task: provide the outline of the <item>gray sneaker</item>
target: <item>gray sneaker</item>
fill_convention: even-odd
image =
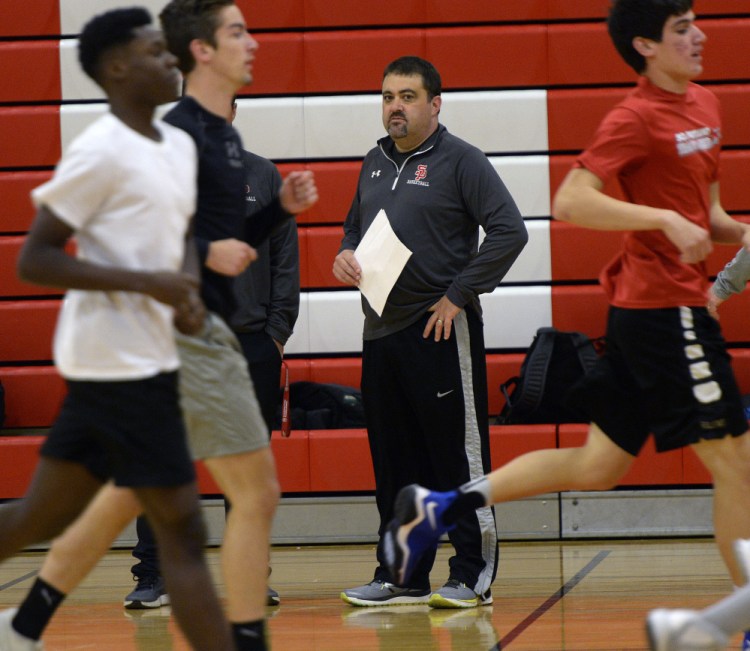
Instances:
[[[430,594],[430,589],[420,589],[399,587],[391,583],[380,580],[375,580],[365,585],[342,591],[340,596],[343,601],[354,606],[391,606],[407,604],[411,605],[418,604],[427,604]]]
[[[137,582],[136,588],[124,598],[124,607],[127,609],[143,609],[158,608],[164,605],[170,605],[170,599],[161,576],[154,577],[133,577]]]
[[[445,608],[449,609],[460,608],[473,608],[479,606],[489,605],[494,601],[489,590],[483,595],[479,595],[465,584],[455,579],[449,579],[444,585],[430,596],[428,603],[432,608]]]
[[[12,621],[17,612],[17,607],[0,611],[0,648],[3,651],[38,651],[44,648],[42,642],[33,640],[25,637],[16,632],[12,626]]]

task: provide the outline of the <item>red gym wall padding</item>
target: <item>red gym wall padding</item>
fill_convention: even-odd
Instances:
[[[34,214],[34,209],[29,195],[32,189],[50,178],[52,173],[48,171],[41,172],[0,172],[0,233],[14,233],[27,231],[29,227]]]
[[[2,19],[0,23],[0,37],[15,37],[59,35],[60,31],[60,21],[59,0],[2,0]]]
[[[29,103],[61,99],[62,94],[61,87],[58,41],[28,41],[14,42],[0,42],[0,71],[2,71],[2,84],[0,84],[0,102],[25,102]]]
[[[0,167],[12,168],[55,165],[59,159],[61,151],[60,136],[59,111],[56,106],[24,106],[22,107],[0,107],[0,142],[4,143],[0,149]]]

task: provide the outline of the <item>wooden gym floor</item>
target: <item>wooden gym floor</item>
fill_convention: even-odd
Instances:
[[[732,588],[711,539],[686,540],[501,543],[499,575],[493,586],[494,605],[470,610],[432,610],[425,606],[374,608],[352,608],[339,600],[339,591],[370,580],[374,558],[374,546],[277,547],[272,550],[273,575],[270,584],[281,593],[282,606],[268,610],[273,651],[493,651],[497,649],[513,651],[640,651],[646,649],[642,618],[650,608],[664,606],[699,608],[727,594]],[[112,551],[60,609],[44,637],[46,651],[184,651],[188,649],[166,607],[150,611],[124,611],[121,600],[131,587],[129,568],[133,561],[128,551]],[[0,565],[0,609],[18,604],[26,592],[43,561],[43,552],[32,552],[16,556]],[[447,580],[447,561],[451,548],[442,546],[433,573],[433,588]],[[208,549],[208,560],[221,591],[217,549]],[[739,648],[738,637],[732,648]]]

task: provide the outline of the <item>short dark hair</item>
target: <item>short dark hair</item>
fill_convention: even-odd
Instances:
[[[79,61],[85,73],[95,81],[100,84],[101,71],[100,66],[103,54],[115,48],[127,44],[135,38],[134,29],[152,24],[152,16],[145,7],[131,7],[111,10],[98,15],[91,19],[83,28],[78,45],[78,55]]]
[[[436,68],[428,61],[419,57],[413,56],[405,56],[397,59],[388,64],[384,70],[383,79],[390,74],[405,76],[419,75],[422,79],[424,88],[426,89],[429,101],[436,96],[440,96],[442,91],[441,78]]]
[[[643,73],[646,68],[646,59],[634,49],[632,42],[635,37],[643,37],[659,43],[662,39],[664,26],[670,17],[684,14],[691,10],[693,5],[693,0],[613,0],[607,21],[608,31],[615,47],[625,62],[639,74]]]
[[[171,0],[160,13],[159,17],[168,48],[178,59],[178,67],[184,75],[191,72],[195,66],[195,60],[190,50],[190,43],[195,39],[199,39],[215,47],[216,43],[215,34],[219,25],[218,14],[224,8],[235,4],[234,0]]]

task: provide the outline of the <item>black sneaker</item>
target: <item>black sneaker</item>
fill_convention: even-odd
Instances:
[[[266,606],[280,606],[280,597],[278,592],[269,586],[267,589],[267,599]]]
[[[124,598],[124,607],[127,609],[145,609],[158,608],[164,605],[170,605],[170,599],[161,576],[153,577],[133,577],[137,582],[136,588]]]

